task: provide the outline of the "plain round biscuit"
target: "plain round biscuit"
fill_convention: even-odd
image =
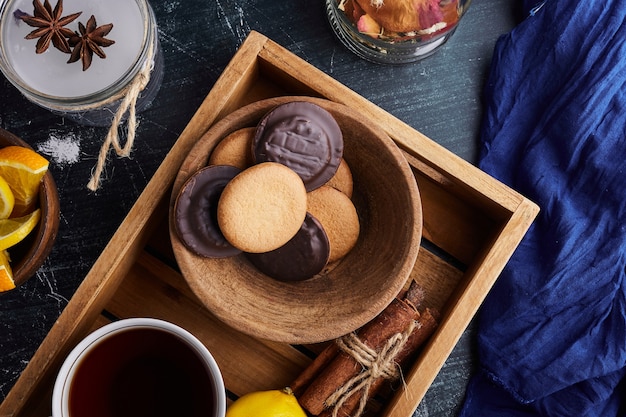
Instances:
[[[331,263],[344,257],[356,244],[360,230],[359,218],[355,207],[350,198],[340,191],[332,187],[326,185],[308,193],[308,197],[307,210],[321,223],[329,238],[331,251],[328,263]]]
[[[305,186],[298,174],[281,164],[269,162],[255,165],[243,171],[227,184],[220,198],[217,214],[219,227],[226,239],[235,247],[245,252],[256,253],[266,252],[279,248],[290,240],[299,230],[306,216],[307,198]]]
[[[250,127],[237,130],[224,137],[217,145],[212,152],[209,159],[209,165],[229,165],[234,166],[243,170],[247,168],[253,164],[251,151],[250,150],[251,144],[256,128]]]
[[[335,175],[325,184],[342,192],[351,198],[353,191],[353,179],[351,171],[345,159],[342,159],[340,164]]]

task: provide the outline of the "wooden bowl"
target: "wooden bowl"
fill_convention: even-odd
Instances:
[[[38,226],[22,241],[8,250],[11,257],[11,266],[16,287],[20,286],[33,276],[48,256],[55,242],[59,226],[60,216],[60,206],[57,188],[51,173],[47,171],[42,180],[39,196],[39,208],[41,208],[41,219]],[[15,145],[33,149],[28,144],[8,131],[0,129],[0,147]]]
[[[371,320],[385,308],[403,287],[416,261],[421,238],[422,212],[418,188],[410,167],[398,148],[383,131],[346,106],[321,99],[298,97],[281,97],[255,102],[228,115],[203,135],[185,159],[175,180],[170,203],[170,234],[176,259],[183,275],[196,296],[213,314],[232,327],[255,337],[294,344],[319,342],[336,338],[355,330]],[[211,151],[222,138],[240,128],[256,126],[261,117],[278,104],[304,100],[311,101],[326,109],[335,117],[344,135],[344,157],[351,169],[354,179],[353,200],[360,218],[361,232],[356,246],[332,269],[311,279],[298,282],[281,282],[259,272],[243,255],[222,259],[203,258],[192,253],[179,240],[174,227],[173,208],[181,187],[190,176],[207,164]]]

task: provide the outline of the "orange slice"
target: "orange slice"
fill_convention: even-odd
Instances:
[[[37,202],[40,183],[48,169],[49,163],[46,159],[33,150],[24,147],[16,146],[8,146],[0,149],[0,174],[7,182],[13,193],[15,202],[12,216],[21,216],[31,211]]]
[[[15,288],[15,284],[13,278],[12,270],[10,266],[10,259],[7,251],[3,250],[0,253],[0,292],[7,291]]]
[[[14,197],[13,193],[10,188],[9,184],[0,175],[0,219],[4,219],[8,218],[13,210],[14,206]]]
[[[33,230],[40,220],[41,214],[40,208],[27,215],[18,218],[0,219],[0,251],[5,250],[21,241]]]

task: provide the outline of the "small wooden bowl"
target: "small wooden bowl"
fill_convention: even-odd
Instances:
[[[300,97],[281,97],[256,102],[237,110],[218,122],[198,141],[184,161],[174,183],[170,204],[170,234],[176,259],[183,275],[194,293],[211,312],[233,328],[259,338],[295,344],[320,342],[336,338],[355,330],[371,320],[385,308],[403,287],[416,261],[421,238],[422,212],[418,188],[410,167],[398,148],[384,132],[353,110],[343,105],[320,99]],[[311,101],[325,108],[335,117],[344,135],[344,157],[351,169],[354,179],[353,200],[360,218],[361,232],[356,246],[331,270],[306,281],[282,282],[261,274],[243,255],[222,259],[209,259],[198,256],[187,250],[176,234],[173,219],[173,208],[180,189],[188,178],[207,164],[211,151],[222,138],[240,128],[256,126],[261,117],[278,104],[304,100]]]
[[[59,226],[60,216],[60,203],[57,188],[51,173],[47,172],[44,176],[40,187],[39,200],[39,207],[41,211],[41,219],[38,226],[22,241],[8,250],[11,257],[11,266],[16,287],[20,286],[33,276],[48,256],[55,242]],[[15,145],[33,149],[28,144],[8,131],[0,129],[0,147]]]

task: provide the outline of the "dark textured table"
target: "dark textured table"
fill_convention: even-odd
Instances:
[[[514,0],[475,0],[451,40],[434,55],[418,63],[395,67],[372,64],[355,57],[341,45],[328,26],[322,1],[230,0],[165,0],[151,2],[157,18],[165,62],[165,76],[160,92],[150,108],[139,116],[138,135],[130,158],[110,157],[99,191],[91,193],[86,187],[107,128],[84,127],[30,104],[4,79],[0,79],[0,126],[22,138],[51,161],[51,171],[57,183],[61,201],[61,218],[59,234],[51,255],[33,278],[18,289],[0,296],[0,401],[6,396],[33,354],[197,108],[250,30],[257,30],[468,161],[475,162],[477,155],[477,141],[482,112],[481,93],[489,68],[494,44],[499,35],[509,31],[517,21]],[[472,348],[472,329],[472,325],[463,336],[416,412],[415,416],[451,416],[457,413],[475,358]]]

